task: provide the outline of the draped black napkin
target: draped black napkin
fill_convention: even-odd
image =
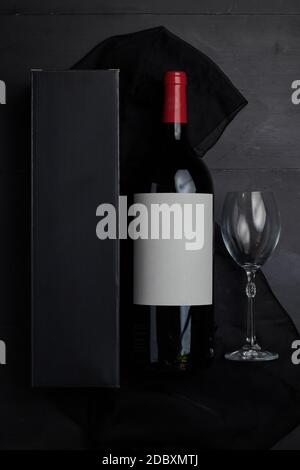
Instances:
[[[300,423],[300,371],[291,361],[291,342],[299,336],[289,317],[273,295],[262,273],[257,276],[258,298],[256,304],[258,341],[270,350],[279,352],[280,360],[267,363],[236,363],[224,360],[224,353],[235,349],[244,343],[246,302],[245,289],[245,280],[240,268],[231,259],[221,242],[219,229],[217,231],[217,242],[215,276],[216,301],[215,310],[218,327],[216,335],[216,357],[212,366],[194,375],[167,376],[163,373],[146,374],[138,383],[122,387],[110,402],[101,401],[100,395],[93,397],[89,426],[92,446],[101,449],[137,449],[145,452],[170,450],[183,453],[197,449],[254,450],[270,448]],[[105,409],[105,403],[109,403],[111,407],[108,414]]]
[[[120,69],[120,139],[121,181],[122,191],[130,190],[133,179],[141,177],[151,163],[160,133],[163,97],[162,78],[166,70],[185,70],[188,78],[187,99],[189,122],[188,128],[190,141],[200,157],[215,143],[234,116],[246,105],[247,101],[217,65],[204,54],[169,31],[162,26],[138,32],[109,38],[98,45],[75,65],[73,69]]]
[[[215,143],[234,116],[246,105],[247,101],[217,65],[205,55],[163,27],[158,27],[130,34],[117,36],[107,39],[98,45],[74,66],[75,69],[120,69],[120,174],[121,192],[126,195],[131,195],[138,186],[141,193],[145,190],[141,183],[148,180],[147,175],[160,145],[163,96],[162,79],[166,70],[184,70],[188,78],[187,95],[188,117],[188,132],[190,141],[200,158]],[[132,243],[121,240],[121,310],[120,314],[121,328],[121,371],[125,376],[134,364],[147,361],[148,353],[147,331],[149,327],[147,317],[143,318],[140,312],[135,318],[132,312]],[[134,336],[145,340],[134,341]],[[138,373],[134,369],[133,376]]]
[[[262,274],[258,275],[257,326],[257,336],[265,347],[280,353],[280,360],[271,364],[232,364],[223,359],[224,353],[242,345],[244,340],[246,299],[243,272],[233,263],[225,249],[217,226],[216,242],[215,301],[217,331],[216,335],[217,357],[212,367],[194,377],[167,377],[158,373],[145,377],[134,385],[123,386],[116,398],[114,411],[103,426],[103,408],[97,400],[93,401],[94,416],[91,420],[90,430],[95,446],[124,446],[146,448],[168,445],[177,447],[184,446],[232,448],[264,448],[270,446],[299,423],[300,375],[290,361],[291,342],[299,336],[289,317],[275,298]],[[151,164],[151,158],[159,137],[162,97],[162,78],[165,71],[170,69],[185,70],[188,77],[187,95],[189,118],[189,139],[200,158],[217,141],[228,124],[248,102],[222,71],[210,58],[163,27],[156,27],[151,29],[109,38],[98,45],[75,65],[74,69],[120,68],[120,127],[121,191],[126,195],[135,179],[141,177]],[[126,346],[130,349],[129,317],[125,317],[121,318],[121,335],[128,336]]]

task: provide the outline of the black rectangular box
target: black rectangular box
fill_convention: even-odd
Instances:
[[[119,387],[119,339],[118,335],[119,273],[118,240],[99,240],[96,235],[97,218],[96,213],[97,206],[102,203],[109,203],[117,207],[119,194],[118,155],[118,71],[114,70],[96,71],[65,71],[60,72],[32,71],[32,268],[32,385],[39,387]]]

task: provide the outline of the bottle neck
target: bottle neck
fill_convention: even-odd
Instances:
[[[163,129],[164,135],[168,140],[172,140],[176,143],[177,142],[185,142],[187,139],[187,126],[185,123],[177,122],[163,122]]]

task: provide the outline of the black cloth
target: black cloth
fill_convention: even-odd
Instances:
[[[262,273],[257,275],[257,288],[256,313],[258,341],[267,349],[278,352],[280,356],[278,361],[258,364],[233,363],[224,359],[224,353],[232,351],[244,344],[247,301],[245,293],[246,276],[230,257],[222,243],[219,230],[216,231],[217,238],[215,287],[217,300],[215,307],[216,320],[218,325],[216,337],[216,358],[212,366],[194,375],[168,375],[159,373],[147,374],[137,384],[121,388],[118,394],[113,415],[104,430],[99,428],[101,420],[94,419],[92,435],[95,447],[115,449],[137,448],[146,451],[150,449],[180,449],[184,452],[188,449],[268,449],[300,423],[300,378],[299,369],[291,363],[291,342],[299,336],[292,322],[284,310],[274,297]]]
[[[247,101],[217,65],[204,54],[162,26],[129,34],[109,38],[98,45],[82,59],[74,65],[73,69],[120,69],[120,148],[121,170],[121,189],[125,193],[130,190],[137,177],[142,178],[152,161],[160,133],[163,99],[162,79],[166,70],[185,70],[188,78],[187,97],[189,139],[199,156],[203,156],[208,149],[215,143],[234,116],[246,105]]]
[[[190,446],[214,448],[245,448],[256,449],[269,447],[299,423],[300,415],[299,403],[300,383],[296,367],[291,364],[291,342],[299,336],[289,317],[275,298],[262,274],[258,275],[257,320],[257,335],[265,347],[279,352],[281,360],[268,364],[238,364],[225,361],[223,355],[244,343],[246,299],[244,275],[227,253],[217,227],[216,241],[215,296],[215,311],[218,328],[216,335],[217,354],[214,365],[196,376],[184,377],[167,377],[158,373],[147,375],[134,385],[122,387],[115,402],[115,412],[104,431],[98,418],[94,420],[92,434],[95,446],[150,448],[151,445],[161,447],[168,445],[175,448]],[[248,102],[215,63],[202,53],[163,27],[152,29],[110,38],[98,45],[74,66],[79,69],[108,68],[120,68],[120,129],[121,157],[121,187],[125,194],[130,189],[138,175],[147,170],[158,139],[162,102],[162,78],[165,71],[171,69],[185,70],[188,77],[187,91],[190,141],[200,158],[216,142],[229,122]]]
[[[121,193],[131,196],[135,192],[145,192],[142,182],[148,181],[147,175],[151,170],[154,158],[161,145],[161,123],[163,100],[163,75],[168,70],[184,70],[187,75],[187,99],[189,140],[200,158],[214,144],[233,117],[246,105],[247,101],[217,65],[204,54],[169,31],[162,26],[138,32],[109,38],[98,45],[72,68],[77,69],[120,69],[120,171]],[[147,335],[149,331],[149,320],[146,313],[142,318],[140,310],[135,317],[132,308],[132,242],[121,240],[121,337],[122,359],[121,370],[126,374],[128,369],[136,363],[146,361],[149,354],[147,350]],[[143,338],[144,347],[140,347],[141,341],[135,341],[134,337]],[[138,343],[138,348],[133,346]]]

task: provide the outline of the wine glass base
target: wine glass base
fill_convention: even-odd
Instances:
[[[225,356],[226,360],[245,362],[257,362],[270,361],[278,359],[279,357],[278,353],[268,352],[270,351],[262,350],[258,344],[252,345],[254,346],[246,345],[240,349],[236,351],[230,353],[226,353]]]

